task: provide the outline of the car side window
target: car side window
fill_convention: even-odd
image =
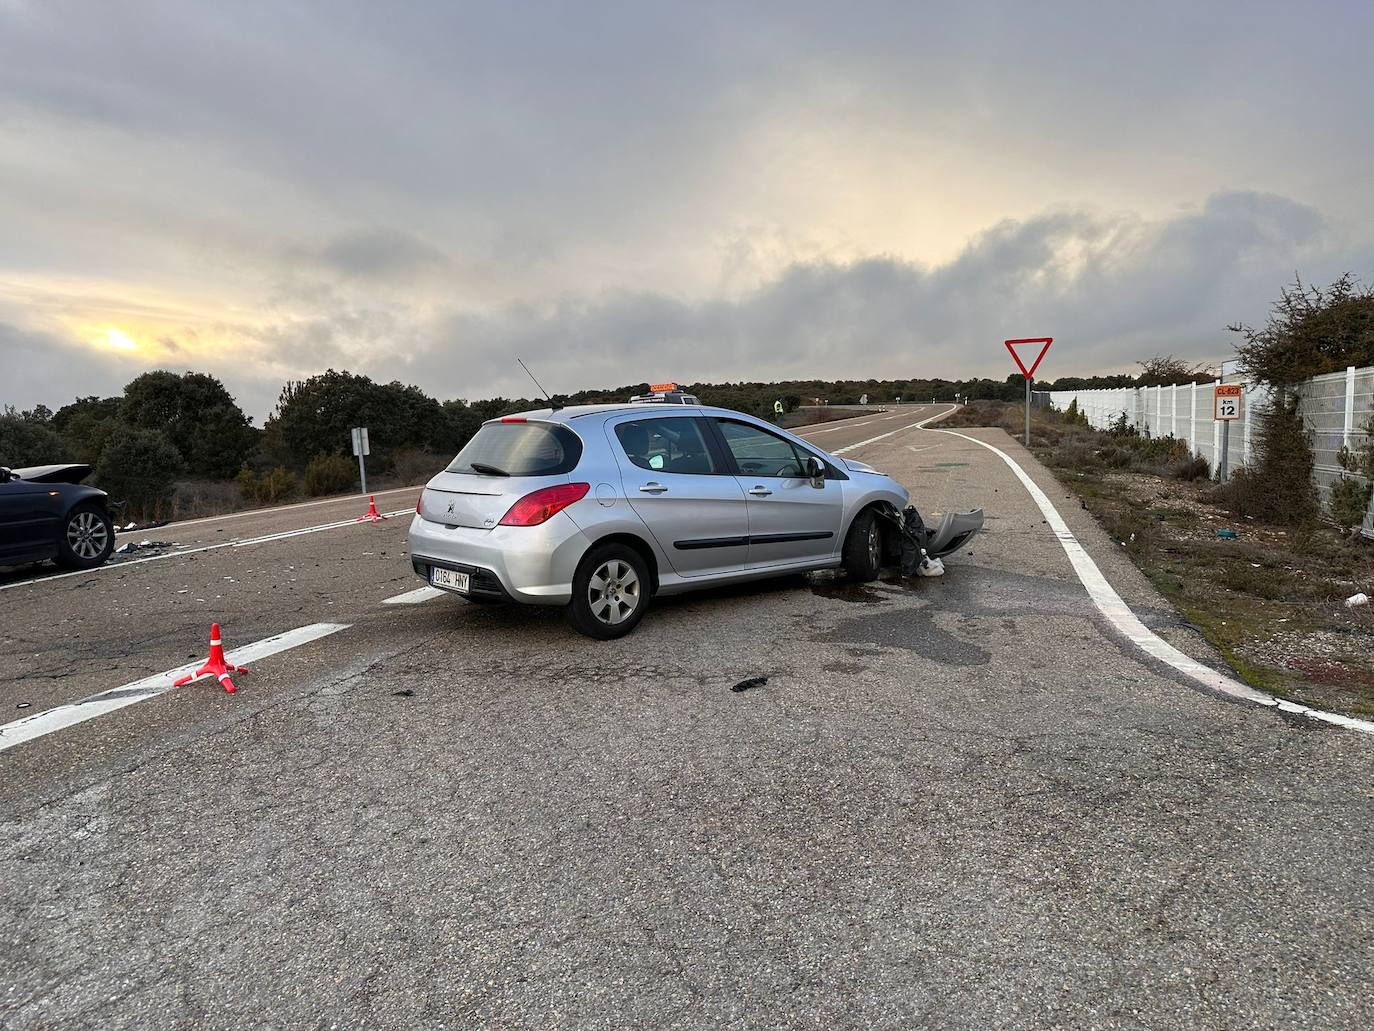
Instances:
[[[726,419],[718,419],[717,422],[726,444],[741,473],[759,477],[794,478],[805,476],[803,462],[807,456],[786,439],[754,426]]]
[[[718,472],[697,417],[649,418],[623,422],[615,426],[615,433],[627,457],[636,466],[649,471],[682,474],[713,474]]]

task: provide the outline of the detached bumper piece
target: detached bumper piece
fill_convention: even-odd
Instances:
[[[955,552],[964,546],[982,529],[984,522],[983,510],[979,509],[965,513],[945,513],[937,527],[927,526],[914,506],[908,506],[899,516],[894,509],[883,512],[886,519],[899,531],[901,546],[901,570],[903,576],[938,576],[944,572],[942,558]]]

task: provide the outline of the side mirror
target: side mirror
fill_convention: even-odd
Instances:
[[[803,461],[803,469],[805,478],[812,480],[822,479],[825,474],[825,468],[819,459],[814,456],[807,456]]]

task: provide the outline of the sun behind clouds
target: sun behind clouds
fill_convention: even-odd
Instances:
[[[141,349],[139,343],[118,327],[111,326],[104,329],[104,343],[114,349],[125,352],[135,352]]]

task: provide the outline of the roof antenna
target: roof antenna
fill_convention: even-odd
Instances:
[[[560,407],[542,386],[522,360],[517,356],[516,361],[526,373],[540,391],[546,398],[554,409]]]

